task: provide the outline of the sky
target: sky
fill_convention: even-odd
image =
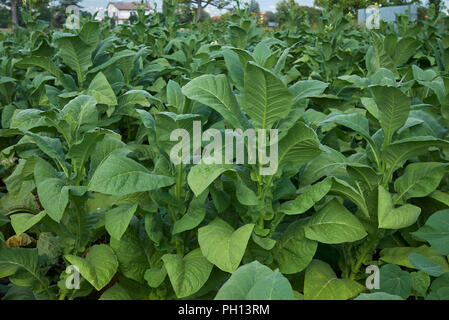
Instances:
[[[98,8],[103,8],[105,9],[110,0],[82,0],[79,4],[85,8],[83,10],[94,12]],[[259,5],[261,11],[275,11],[276,4],[279,0],[258,0]],[[215,8],[209,5],[206,9],[211,16],[220,14],[220,11]],[[314,0],[297,0],[295,1],[301,5],[309,6],[313,6]],[[162,8],[161,7],[162,0],[150,0],[150,4],[156,2],[158,8]],[[127,2],[131,2],[131,0],[121,0]],[[120,1],[116,0],[114,1]],[[227,11],[222,11],[225,12]]]

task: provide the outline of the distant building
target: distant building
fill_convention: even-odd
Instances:
[[[394,22],[396,19],[396,15],[404,14],[408,11],[409,16],[409,20],[413,21],[417,19],[418,15],[418,7],[415,5],[404,5],[402,6],[398,6],[380,7],[378,12],[379,20],[383,20],[387,22]],[[366,24],[369,20],[373,21],[373,18],[375,15],[373,8],[368,8],[363,9],[359,9],[357,14],[358,16],[358,24],[361,25]]]
[[[131,14],[136,13],[137,9],[140,4],[139,2],[123,2],[112,2],[108,3],[107,10],[107,15],[116,21],[116,24],[122,24],[130,18]],[[145,9],[145,13],[148,14],[152,9],[148,4]]]

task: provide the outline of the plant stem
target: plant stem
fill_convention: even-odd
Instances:
[[[371,235],[371,239],[367,239],[367,241],[361,246],[363,247],[361,253],[358,258],[352,270],[350,275],[350,279],[355,279],[355,278],[361,267],[366,257],[377,245],[380,240],[384,236],[385,230],[383,229],[378,229],[375,233]]]

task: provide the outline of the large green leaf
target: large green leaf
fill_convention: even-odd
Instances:
[[[414,37],[404,37],[397,43],[395,53],[394,59],[394,63],[398,66],[405,64],[416,52],[421,45],[421,42]]]
[[[83,76],[87,70],[92,64],[91,55],[94,48],[86,44],[77,36],[71,34],[66,36],[57,38],[56,42],[60,50],[61,57],[67,66],[77,73],[79,79],[82,83]]]
[[[445,272],[442,266],[434,262],[425,256],[417,253],[411,253],[408,258],[411,264],[417,269],[422,271],[431,276],[437,277],[445,273]]]
[[[366,289],[362,285],[355,281],[350,279],[338,279],[331,267],[326,263],[319,260],[313,260],[306,270],[304,284],[304,300],[346,300],[354,297]]]
[[[104,133],[97,131],[87,132],[83,135],[82,140],[73,144],[70,148],[68,153],[67,153],[66,157],[71,160],[75,173],[76,179],[82,179],[85,175],[85,163],[92,154],[97,151],[96,147],[98,142],[104,138]]]
[[[407,227],[415,223],[419,216],[421,212],[421,208],[410,204],[406,204],[394,209],[390,194],[384,187],[380,185],[378,191],[378,224],[379,228],[390,229],[399,229]]]
[[[279,78],[272,72],[257,65],[249,61],[245,72],[244,89],[244,95],[242,108],[251,119],[255,128],[260,129],[268,129],[272,128],[274,124],[288,115],[292,106],[293,100],[293,95]]]
[[[90,46],[96,47],[99,41],[101,32],[102,30],[99,21],[89,21],[84,23],[80,31],[79,36],[83,42]]]
[[[51,218],[57,222],[59,222],[62,218],[69,201],[69,189],[64,181],[49,163],[41,159],[35,164],[34,173],[37,188],[37,192],[41,203],[46,212]]]
[[[290,87],[289,86],[289,90],[294,96],[294,103],[302,99],[308,98],[322,94],[329,84],[316,80],[302,80],[304,81],[299,81]]]
[[[4,278],[12,275],[20,269],[24,269],[38,279],[41,277],[40,275],[38,263],[38,253],[37,249],[15,248],[0,249],[0,277]]]
[[[219,290],[214,300],[293,300],[293,291],[291,286],[287,279],[277,270],[273,271],[271,269],[257,261],[254,261],[250,263],[239,267],[223,285]]]
[[[12,226],[17,235],[19,235],[32,227],[45,217],[46,213],[45,211],[41,211],[39,214],[35,215],[27,213],[18,213],[10,216]]]
[[[80,95],[72,100],[64,106],[59,115],[60,118],[65,120],[70,126],[72,132],[75,136],[79,131],[79,133],[91,130],[97,126],[98,122],[98,111],[96,107],[97,101],[93,97],[86,95]]]
[[[395,180],[394,185],[397,195],[395,195],[394,200],[396,202],[401,199],[404,201],[410,198],[419,197],[424,197],[430,194],[437,188],[447,169],[447,164],[436,162],[419,162],[410,164],[407,166],[402,176]]]
[[[147,235],[144,228],[143,221],[133,218],[130,224],[120,239],[111,238],[110,245],[114,251],[119,262],[119,273],[126,277],[141,283],[145,282],[144,276],[147,269],[151,268],[152,265],[159,256],[154,257],[154,248],[153,244]]]
[[[153,174],[143,166],[132,159],[119,155],[111,154],[96,170],[89,183],[89,190],[114,195],[125,195],[137,192],[148,191],[168,186],[174,184],[174,179],[171,177]]]
[[[209,192],[204,192],[198,197],[193,198],[189,205],[188,209],[184,216],[183,216],[178,220],[174,223],[172,234],[176,234],[189,230],[193,229],[199,225],[203,220],[206,214],[205,203],[206,198]]]
[[[45,119],[43,116],[43,111],[35,109],[24,109],[26,110],[21,110],[14,114],[13,118],[11,120],[10,124],[10,128],[15,128],[25,130],[29,130],[35,127],[43,126],[47,125]]]
[[[351,114],[332,114],[327,117],[324,121],[320,122],[320,126],[325,125],[332,124],[336,124],[344,126],[351,129],[355,131],[361,135],[366,139],[371,142],[372,142],[369,132],[369,122],[367,118],[362,115],[358,113],[353,113]]]
[[[309,127],[302,122],[298,122],[289,130],[287,134],[279,143],[279,153],[278,158],[279,168],[283,168],[287,167],[289,170],[298,169],[307,162],[317,157],[321,152],[318,138],[315,132]]]
[[[409,97],[402,93],[400,89],[391,87],[377,86],[371,88],[379,110],[379,121],[383,131],[384,139],[386,146],[390,143],[394,133],[406,123],[410,110],[410,101]]]
[[[213,267],[202,254],[199,248],[190,252],[183,257],[173,254],[165,254],[162,258],[166,270],[173,288],[178,298],[182,298],[187,297],[197,292],[205,284],[208,279]]]
[[[200,102],[208,106],[216,111],[235,128],[243,128],[243,124],[239,116],[241,112],[237,102],[230,88],[228,80],[225,75],[203,75],[192,80],[183,87],[182,90],[183,94],[189,98]]]
[[[382,158],[386,164],[389,169],[389,175],[391,176],[393,172],[397,169],[407,160],[414,157],[424,154],[428,152],[429,147],[440,147],[447,148],[449,144],[447,141],[428,136],[424,137],[414,137],[401,140],[395,142],[387,146],[382,153]]]
[[[159,146],[160,146],[170,155],[171,151],[176,144],[178,144],[178,141],[173,141],[171,137],[173,131],[177,129],[183,129],[187,131],[192,139],[194,139],[193,134],[193,121],[200,121],[199,115],[193,114],[182,114],[178,115],[174,113],[170,112],[160,112],[155,115],[155,126],[156,138]],[[187,141],[188,145],[190,151],[190,141]],[[184,153],[182,156],[185,157]]]
[[[182,92],[181,88],[177,82],[170,80],[169,80],[167,84],[167,102],[176,108],[179,112],[182,112],[185,104],[185,98]]]
[[[165,267],[160,267],[162,268],[153,268],[146,270],[144,277],[150,287],[155,288],[156,288],[161,285],[164,280],[165,280],[167,273]]]
[[[439,252],[444,255],[449,255],[449,209],[441,210],[434,213],[428,218],[424,226],[411,234],[430,243],[433,248]]]
[[[333,183],[331,179],[326,179],[322,181],[313,185],[307,189],[296,198],[292,200],[282,203],[278,210],[278,211],[288,215],[302,214],[311,208],[327,194],[331,188],[332,184]]]
[[[103,63],[94,67],[89,70],[88,70],[86,74],[95,74],[102,70],[103,70],[117,62],[123,59],[127,59],[131,57],[134,58],[136,57],[136,52],[134,51],[125,49],[115,53],[112,57],[108,59]]]
[[[65,255],[64,257],[68,262],[77,267],[81,275],[99,291],[109,283],[116,272],[118,267],[118,262],[113,250],[109,246],[102,244],[99,245],[95,245],[91,247],[85,258],[72,255]]]
[[[291,274],[299,272],[306,268],[312,260],[317,248],[318,243],[316,241],[310,240],[305,237],[304,226],[304,221],[297,221],[292,223],[291,223],[283,233],[281,237],[277,242],[272,252],[274,259],[278,262],[280,271],[284,274]]]
[[[232,273],[237,269],[245,252],[247,244],[253,230],[254,226],[253,224],[247,224],[235,230],[226,222],[218,218],[217,218],[206,226],[199,229],[198,232],[198,241],[203,255],[211,262],[224,271]]]
[[[25,131],[24,133],[31,138],[31,139],[39,148],[43,152],[50,157],[58,161],[63,161],[64,157],[63,148],[61,141],[57,138],[53,138],[37,134],[31,132]]]
[[[333,176],[339,174],[345,174],[346,172],[345,167],[348,161],[344,155],[337,151],[329,147],[322,145],[320,154],[306,165],[304,170],[302,174],[302,178],[300,182],[300,187],[306,187],[323,177],[329,176]]]
[[[121,206],[114,208],[110,210],[105,213],[105,227],[109,234],[115,239],[120,240],[122,236],[125,232],[134,214],[137,209],[137,204],[130,206]]]
[[[418,247],[399,247],[385,248],[381,250],[380,255],[381,260],[387,263],[394,264],[407,267],[408,268],[416,268],[409,262],[409,256],[412,254],[418,254],[422,255],[426,257],[433,262],[443,267],[444,271],[449,273],[449,265],[447,260],[445,256],[440,254],[434,249],[426,245],[422,245]]]
[[[385,292],[390,294],[399,296],[406,299],[410,296],[413,285],[413,277],[407,272],[400,269],[402,268],[392,264],[388,264],[381,267],[379,276],[380,280],[380,287],[377,291]]]
[[[29,56],[31,57],[26,57],[20,60],[15,63],[15,66],[20,67],[38,67],[45,70],[49,72],[53,75],[58,78],[62,78],[62,73],[60,69],[52,62],[50,58],[46,57],[38,56]]]
[[[363,226],[357,218],[350,212],[337,200],[333,199],[328,203],[317,213],[312,216],[305,226],[305,234],[306,238],[324,243],[332,244],[357,241],[363,239],[367,234]]]
[[[231,164],[209,164],[201,163],[191,168],[187,178],[188,184],[189,186],[197,197],[215,180],[218,176],[227,171],[233,171],[235,167]]]
[[[223,55],[228,72],[232,81],[237,88],[238,90],[243,91],[244,85],[244,73],[243,69],[242,64],[237,53],[236,53],[230,49],[224,49],[223,51]]]
[[[43,299],[51,299],[55,297],[49,292],[49,282],[47,278],[43,276],[39,268],[39,263],[38,250],[34,248],[33,249],[23,248],[0,248],[0,278],[8,277],[11,282],[21,286],[29,286],[37,294],[44,293]]]
[[[114,92],[105,76],[102,72],[99,72],[91,82],[87,90],[88,94],[94,97],[98,104],[104,104],[112,106],[117,105],[117,100]]]

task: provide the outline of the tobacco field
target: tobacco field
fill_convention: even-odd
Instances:
[[[449,300],[449,17],[443,15],[410,23],[407,16],[400,16],[394,24],[381,23],[379,30],[357,26],[354,16],[345,15],[338,7],[323,12],[318,24],[312,27],[304,14],[293,15],[277,29],[262,28],[246,10],[238,10],[228,20],[202,25],[180,25],[176,15],[176,4],[166,1],[162,12],[147,17],[140,9],[137,22],[112,28],[107,24],[82,17],[79,30],[48,28],[48,24],[32,16],[25,17],[26,27],[0,34],[0,296],[2,300],[78,299],[127,300],[183,299],[294,300]],[[261,159],[252,164],[172,163],[169,155],[176,142],[169,137],[174,130],[183,128],[193,135],[193,121],[200,121],[202,130],[278,130],[278,166],[275,174],[260,175]]]

